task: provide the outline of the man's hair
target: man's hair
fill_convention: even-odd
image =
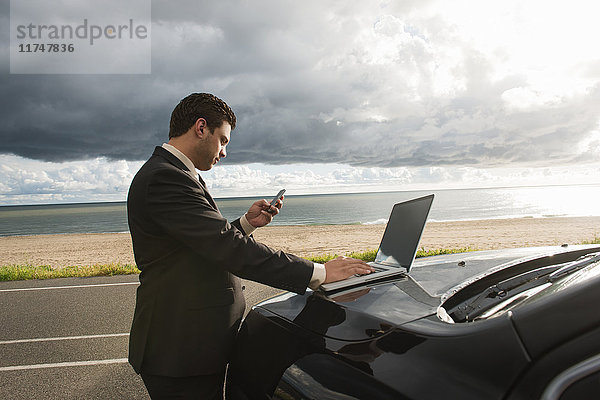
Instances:
[[[235,129],[236,123],[236,117],[233,111],[225,102],[213,95],[208,93],[193,93],[181,100],[174,109],[171,115],[169,134],[169,138],[180,136],[187,132],[195,123],[200,118],[205,118],[208,129],[211,131],[221,126],[223,122],[228,122],[231,126],[231,130]]]

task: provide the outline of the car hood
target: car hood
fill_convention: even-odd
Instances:
[[[383,282],[371,283],[345,290],[328,293],[308,290],[304,295],[285,293],[258,304],[254,307],[255,311],[281,319],[317,334],[337,340],[356,341],[366,340],[378,333],[382,334],[396,327],[419,319],[436,315],[438,308],[443,301],[462,288],[490,274],[523,262],[560,253],[598,247],[599,246],[560,246],[481,251],[435,256],[416,259],[410,274]],[[375,325],[380,327],[379,332],[372,332]]]

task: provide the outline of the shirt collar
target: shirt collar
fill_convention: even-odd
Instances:
[[[183,153],[175,147],[167,143],[163,143],[161,147],[168,151],[179,159],[188,169],[190,174],[197,180],[199,180],[197,172],[192,161]]]

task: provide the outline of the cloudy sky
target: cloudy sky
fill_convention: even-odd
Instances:
[[[584,0],[558,1],[312,1],[189,1],[152,1],[151,73],[135,75],[11,74],[9,67],[9,2],[0,4],[2,25],[0,135],[0,204],[16,204],[124,200],[132,177],[156,145],[166,142],[170,112],[180,99],[193,92],[211,92],[228,102],[239,118],[223,163],[204,175],[215,196],[272,195],[285,186],[289,194],[579,183],[600,183],[600,58],[598,13],[600,6]]]

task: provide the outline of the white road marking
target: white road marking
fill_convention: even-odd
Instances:
[[[129,359],[125,358],[121,358],[119,359],[98,360],[82,361],[70,362],[54,363],[42,364],[24,365],[12,366],[0,367],[0,372],[9,371],[29,370],[36,369],[52,368],[73,367],[84,366],[101,365],[123,363],[127,363]]]
[[[124,282],[122,283],[95,284],[85,285],[69,285],[63,286],[43,287],[27,288],[5,289],[0,289],[0,292],[9,292],[30,291],[44,290],[65,289],[81,288],[94,287],[107,287],[112,286],[135,285],[139,285],[139,282]]]
[[[88,335],[76,336],[60,337],[42,338],[24,339],[10,340],[0,341],[0,345],[7,344],[29,343],[42,342],[54,341],[69,340],[92,339],[99,338],[105,338],[116,337],[129,336],[129,333],[116,333],[114,334],[108,334]]]

